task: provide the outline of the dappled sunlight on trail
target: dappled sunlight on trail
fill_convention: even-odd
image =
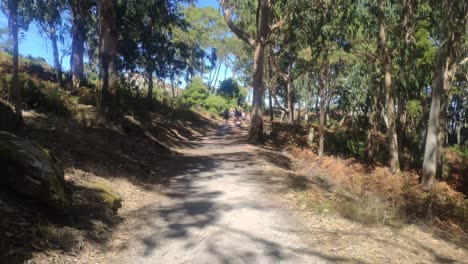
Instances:
[[[141,216],[142,223],[127,247],[132,249],[132,254],[118,254],[117,263],[135,262],[140,263],[308,263],[321,262],[334,259],[309,250],[301,241],[298,235],[300,231],[294,220],[287,212],[265,197],[257,179],[263,172],[258,169],[259,160],[253,146],[247,145],[244,129],[229,125],[225,125],[201,141],[198,148],[184,149],[177,161],[167,165],[168,186],[164,193],[167,199],[157,206],[149,206],[138,209],[135,213]]]

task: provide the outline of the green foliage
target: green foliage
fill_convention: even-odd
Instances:
[[[408,116],[411,120],[415,120],[416,122],[422,119],[423,115],[423,111],[421,103],[419,100],[409,100],[407,104]]]
[[[220,85],[218,90],[217,91],[218,94],[223,97],[226,98],[232,99],[233,98],[238,98],[240,94],[240,90],[238,85],[236,81],[230,78],[229,79],[223,80]]]
[[[60,88],[58,84],[52,82],[46,81],[42,81],[36,82],[28,78],[28,76],[24,74],[20,74],[20,82],[24,87],[23,91],[24,101],[28,106],[38,110],[48,112],[52,112],[57,114],[66,116],[70,114],[74,107],[76,107],[78,103],[78,98],[71,96],[67,92]]]
[[[325,143],[327,147],[327,151],[335,155],[342,155],[346,157],[354,157],[362,159],[365,157],[366,147],[366,140],[365,133],[361,132],[356,132],[349,130],[342,130],[340,129],[335,131],[328,131],[325,135]]]
[[[188,106],[193,107],[204,106],[204,100],[209,96],[209,92],[208,88],[203,82],[201,78],[194,78],[184,91],[183,93],[183,97],[185,102]]]
[[[217,115],[222,116],[224,112],[225,109],[229,109],[231,106],[228,101],[224,98],[218,95],[210,95],[205,99],[204,104],[205,108],[210,112]]]

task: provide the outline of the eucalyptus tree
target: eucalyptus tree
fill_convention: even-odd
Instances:
[[[19,82],[19,31],[22,29],[27,29],[29,23],[30,17],[28,13],[28,9],[26,7],[31,4],[25,0],[3,0],[0,2],[2,11],[8,18],[8,30],[11,35],[12,51],[12,73],[11,84],[8,89],[8,101],[14,104],[16,114],[21,121],[22,119],[22,111],[21,100],[22,102],[21,88]]]
[[[94,27],[93,23],[93,16],[92,12],[93,4],[91,0],[68,0],[68,6],[71,11],[72,21],[72,25],[71,32],[72,38],[70,62],[72,77],[72,84],[75,89],[79,88],[84,76],[84,63],[85,43],[87,39],[87,33],[90,29]]]
[[[245,42],[254,50],[253,71],[253,76],[252,81],[253,91],[251,121],[249,132],[249,141],[263,142],[263,114],[262,110],[263,100],[263,96],[265,88],[264,83],[264,75],[265,49],[270,34],[282,24],[276,20],[273,12],[275,0],[259,0],[255,1],[235,0],[219,0],[223,10],[224,19],[231,30],[237,37]]]
[[[389,150],[389,165],[392,172],[394,173],[400,171],[399,159],[398,142],[396,128],[394,94],[394,85],[392,82],[392,63],[391,52],[387,42],[387,34],[388,28],[385,7],[388,1],[384,0],[380,0],[377,9],[377,14],[379,30],[378,37],[378,45],[381,69],[383,76],[384,89],[386,93],[386,106],[387,134]]]
[[[298,52],[300,48],[299,42],[295,35],[294,27],[297,26],[293,23],[286,23],[274,36],[274,44],[270,44],[273,46],[270,50],[271,51],[269,55],[271,60],[271,65],[274,67],[276,75],[286,84],[286,107],[285,109],[288,114],[288,123],[294,123],[294,105],[296,101],[296,96],[294,82],[308,68],[304,67],[300,68],[296,66],[299,59]]]
[[[64,37],[61,31],[62,23],[62,15],[65,9],[65,2],[61,0],[34,0],[34,4],[30,6],[32,15],[38,26],[41,32],[50,40],[52,47],[53,59],[53,63],[56,73],[56,78],[60,85],[62,85],[62,67],[59,53],[59,49],[58,45],[59,41],[63,42]]]
[[[105,122],[110,121],[118,115],[118,92],[119,80],[117,72],[117,49],[118,35],[116,19],[117,19],[116,2],[115,0],[98,0],[99,26],[99,84],[97,94],[97,113],[101,120]]]
[[[422,186],[427,189],[431,188],[433,184],[437,170],[438,161],[440,157],[444,139],[444,133],[440,132],[446,130],[446,124],[443,119],[446,113],[447,97],[452,87],[456,72],[458,67],[468,61],[466,54],[467,48],[466,35],[468,4],[464,1],[451,1],[445,0],[431,2],[439,12],[438,16],[440,19],[438,24],[440,34],[438,40],[440,43],[437,53],[437,58],[434,67],[433,80],[431,88],[432,92],[431,104],[425,145],[424,158],[422,169]]]
[[[182,60],[181,55],[188,56],[186,52],[180,52],[182,49],[181,43],[176,43],[176,38],[173,31],[184,27],[184,22],[178,9],[178,1],[157,0],[159,1],[121,1],[119,7],[119,22],[120,38],[123,45],[119,45],[119,51],[123,59],[122,63],[124,68],[131,69],[139,68],[144,69],[148,82],[148,91],[147,95],[148,99],[152,99],[153,95],[153,82],[155,74],[162,79],[171,78],[177,71],[174,66],[185,68],[186,63]],[[176,61],[176,53],[178,52],[178,59]],[[185,45],[183,49],[189,49]],[[174,63],[178,65],[171,65]]]
[[[175,30],[175,38],[180,42],[184,43],[188,46],[195,46],[200,48],[200,53],[193,53],[194,57],[189,62],[191,68],[202,77],[206,79],[210,91],[213,92],[215,86],[220,73],[222,64],[227,65],[228,57],[232,52],[229,48],[229,43],[232,38],[229,34],[229,30],[224,22],[222,17],[218,10],[212,7],[198,7],[194,3],[181,8],[181,12],[186,24],[185,28]],[[209,72],[208,76],[204,76],[206,72]]]
[[[337,86],[337,81],[341,70],[342,62],[341,58],[343,51],[349,51],[349,43],[347,40],[348,21],[354,11],[354,6],[345,1],[338,0],[330,1],[315,1],[298,0],[286,2],[284,9],[288,12],[285,24],[294,31],[295,42],[300,44],[297,48],[298,55],[290,57],[296,61],[298,68],[310,72],[309,76],[315,79],[318,87],[320,108],[319,144],[318,153],[322,157],[324,150],[324,145],[326,118],[331,100]]]

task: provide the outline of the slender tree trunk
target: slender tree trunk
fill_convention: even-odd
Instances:
[[[13,52],[13,64],[11,84],[8,91],[8,101],[13,104],[15,108],[15,112],[19,120],[21,123],[23,119],[22,114],[22,109],[21,105],[22,101],[21,94],[21,89],[19,83],[19,44],[18,35],[19,31],[18,18],[18,0],[10,0],[9,3],[10,14],[9,17],[9,24],[10,32],[12,36]]]
[[[288,123],[292,124],[294,121],[294,90],[292,81],[290,78],[290,76],[288,76],[287,83],[287,100],[288,118]]]
[[[213,93],[216,89],[216,87],[218,79],[221,66],[221,62],[218,66],[215,79],[214,78],[214,83],[212,84],[213,86]]]
[[[315,104],[314,108],[315,112],[314,119],[313,123],[314,122],[316,121],[318,116],[319,116],[319,95],[318,93],[315,97]],[[320,91],[317,92],[320,93]]]
[[[61,86],[63,85],[62,80],[62,70],[60,61],[59,56],[58,43],[57,38],[55,25],[53,23],[49,23],[49,36],[52,44],[53,54],[54,67],[56,72],[56,77],[57,81],[60,85]]]
[[[299,100],[298,105],[298,113],[296,119],[300,124],[301,118],[301,104]]]
[[[208,88],[210,92],[212,92],[211,89],[212,79],[214,79],[214,77],[213,70],[211,70],[209,71],[208,80]],[[216,67],[215,70],[216,72]]]
[[[201,59],[201,77],[203,81],[204,75],[204,71],[205,67],[204,56],[202,56]]]
[[[172,70],[170,77],[171,82],[171,86],[172,98],[174,99],[176,97],[174,83],[175,78],[174,73]]]
[[[72,48],[70,60],[72,76],[72,80],[73,88],[78,89],[80,86],[83,79],[84,73],[84,46],[86,39],[86,32],[85,21],[86,15],[88,11],[88,0],[82,0],[80,1],[73,1],[72,6]]]
[[[224,79],[227,79],[227,72],[228,68],[226,64],[225,66],[224,77]]]
[[[273,125],[274,117],[274,112],[273,108],[272,95],[271,88],[270,88],[268,93],[269,95],[269,105],[270,117],[270,121]]]
[[[432,85],[432,92],[431,105],[425,147],[424,158],[422,172],[422,186],[426,189],[430,189],[433,185],[437,169],[438,158],[440,154],[439,142],[440,142],[439,136],[441,120],[442,110],[443,98],[445,90],[449,90],[452,84],[452,80],[456,70],[456,64],[450,58],[448,52],[448,45],[450,44],[445,43],[439,49],[434,71],[434,77]]]
[[[325,114],[326,106],[326,96],[325,75],[326,65],[324,62],[320,71],[319,83],[320,91],[320,113],[319,122],[320,122],[319,129],[319,143],[318,156],[321,157],[323,156],[324,148],[325,125],[325,120],[326,112]]]
[[[252,105],[251,122],[249,130],[249,140],[256,142],[263,142],[263,115],[262,110],[263,98],[264,86],[263,82],[264,72],[264,45],[261,41],[256,41],[255,46],[254,56],[253,75],[253,92]]]
[[[242,40],[251,46],[254,50],[253,76],[252,80],[253,88],[252,109],[251,116],[251,123],[249,129],[249,141],[261,143],[263,142],[263,115],[262,110],[264,87],[264,58],[265,42],[271,32],[271,28],[270,27],[273,1],[269,0],[257,0],[258,8],[256,14],[256,22],[257,32],[255,39],[238,27],[233,23],[231,10],[228,6],[228,1],[224,0],[220,0],[220,3],[223,8],[224,18],[231,31]]]
[[[233,79],[234,80],[236,76],[237,70],[238,69],[234,66],[231,73],[231,79]]]
[[[456,140],[458,141],[456,141],[459,146],[461,145],[461,135],[462,125],[460,121],[459,120],[456,128]]]
[[[373,166],[375,163],[375,159],[377,151],[377,146],[378,124],[378,101],[379,96],[376,90],[374,94],[373,94],[369,113],[369,117],[368,117],[370,125],[367,134],[366,160]],[[378,90],[378,87],[375,88]]]
[[[153,98],[153,86],[154,88],[153,81],[153,72],[152,68],[149,67],[147,70],[148,82],[148,88],[147,99],[151,101]]]
[[[378,12],[379,28],[379,43],[380,57],[382,61],[382,70],[384,74],[384,86],[386,94],[387,103],[386,108],[386,115],[388,119],[388,129],[387,133],[389,149],[389,158],[390,156],[389,165],[393,174],[399,171],[399,158],[398,143],[396,130],[394,98],[394,94],[393,90],[391,70],[392,70],[392,64],[390,56],[390,52],[387,45],[386,38],[386,33],[385,14],[384,7],[385,1],[381,0],[379,4]]]
[[[99,86],[97,108],[99,116],[105,120],[103,121],[109,121],[118,114],[118,78],[116,70],[115,60],[117,55],[117,39],[116,16],[116,7],[115,0],[98,0],[98,7],[100,20],[99,33],[99,48],[100,70],[100,82]]]

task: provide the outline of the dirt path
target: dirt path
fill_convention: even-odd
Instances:
[[[110,263],[321,263],[327,261],[314,252],[309,251],[300,238],[301,229],[289,212],[277,205],[265,196],[263,188],[255,178],[263,175],[258,165],[261,161],[256,158],[254,147],[244,143],[245,132],[231,126],[225,126],[200,141],[195,148],[180,150],[184,155],[176,160],[175,164],[168,164],[167,173],[174,174],[163,193],[168,197],[158,204],[146,207],[138,213],[143,218],[138,231],[133,232],[128,241]]]

